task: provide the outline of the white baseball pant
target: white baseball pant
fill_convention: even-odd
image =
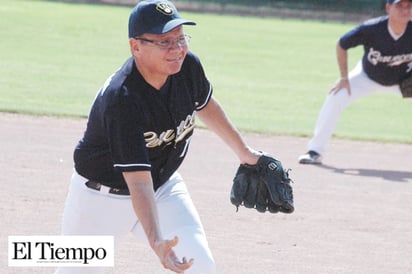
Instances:
[[[123,241],[130,232],[138,239],[148,244],[144,231],[134,211],[130,197],[100,192],[89,188],[85,184],[87,179],[74,172],[72,177],[63,215],[62,235],[113,235],[116,247]],[[194,264],[184,274],[216,274],[215,263],[207,242],[204,230],[197,211],[192,201],[185,184],[180,174],[176,173],[156,191],[155,196],[158,208],[159,219],[162,235],[168,239],[172,239],[175,235],[179,237],[179,244],[173,248],[178,257],[194,258]],[[60,274],[71,273],[104,273],[111,269],[92,267],[63,267],[57,269],[56,273]]]
[[[351,104],[357,100],[373,93],[383,92],[384,93],[394,93],[401,96],[399,85],[388,86],[384,86],[370,79],[363,70],[362,64],[360,61],[349,74],[349,81],[351,88],[351,95],[349,96],[346,89],[340,91],[336,94],[329,94],[326,99],[322,107],[318,117],[313,136],[308,145],[308,150],[312,150],[321,154],[325,154],[326,147],[335,129],[342,111]]]

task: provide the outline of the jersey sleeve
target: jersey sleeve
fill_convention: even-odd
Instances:
[[[202,91],[199,95],[198,102],[199,100],[199,104],[196,108],[197,112],[198,111],[204,108],[210,100],[212,95],[212,90],[213,92],[212,86],[210,82],[207,78],[205,74],[201,65],[200,66],[200,72],[202,76],[201,79],[201,83],[202,87],[201,91]]]
[[[194,96],[197,103],[196,110],[200,110],[204,108],[210,100],[213,92],[212,86],[205,73],[202,65],[198,57],[189,51],[187,61],[190,65],[185,68],[193,74],[192,81],[192,91],[194,92]]]
[[[364,41],[363,36],[363,25],[360,25],[346,33],[340,38],[339,43],[342,48],[346,50],[357,46],[363,43],[361,42]]]
[[[347,49],[355,47],[359,45],[370,45],[373,41],[374,33],[381,31],[381,27],[385,25],[386,26],[385,22],[387,21],[388,16],[382,16],[380,17],[374,18],[367,20],[353,29],[344,34],[339,40],[340,45],[343,49]]]

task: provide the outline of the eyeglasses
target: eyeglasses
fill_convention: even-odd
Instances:
[[[143,41],[155,45],[160,48],[160,49],[165,50],[172,48],[177,44],[180,47],[184,47],[188,46],[189,42],[190,42],[191,36],[185,34],[175,39],[168,39],[157,41],[159,40],[153,40],[142,37],[135,37],[134,39]]]

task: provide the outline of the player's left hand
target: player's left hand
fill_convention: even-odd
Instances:
[[[247,152],[243,154],[240,159],[241,163],[242,164],[255,165],[262,154],[262,152],[258,151],[255,150],[248,147],[246,151]]]
[[[241,164],[238,169],[234,178],[230,196],[231,203],[238,208],[241,204],[248,208],[254,208],[260,212],[264,212],[268,211],[272,213],[292,213],[294,209],[293,191],[290,183],[292,181],[289,177],[289,170],[285,170],[280,161],[267,154],[263,153],[260,157],[256,165]]]

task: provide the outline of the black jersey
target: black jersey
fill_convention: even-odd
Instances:
[[[138,71],[133,58],[128,59],[122,67],[109,78],[97,94],[90,112],[87,128],[82,139],[75,148],[74,155],[75,170],[81,175],[89,179],[98,181],[108,186],[119,188],[127,187],[121,172],[130,171],[151,171],[155,190],[161,185],[178,169],[186,154],[194,128],[195,112],[204,108],[212,96],[212,88],[206,77],[200,62],[196,56],[189,52],[186,57],[180,71],[176,74],[169,76],[167,81],[160,91],[155,89],[147,83]]]
[[[340,44],[343,49],[348,49],[362,44],[364,48],[364,54],[362,58],[363,69],[369,78],[383,85],[388,86],[397,84],[411,72],[412,68],[412,21],[409,22],[405,31],[401,37],[397,40],[392,37],[388,29],[388,16],[384,16],[371,19],[358,26],[344,35],[340,39]]]

